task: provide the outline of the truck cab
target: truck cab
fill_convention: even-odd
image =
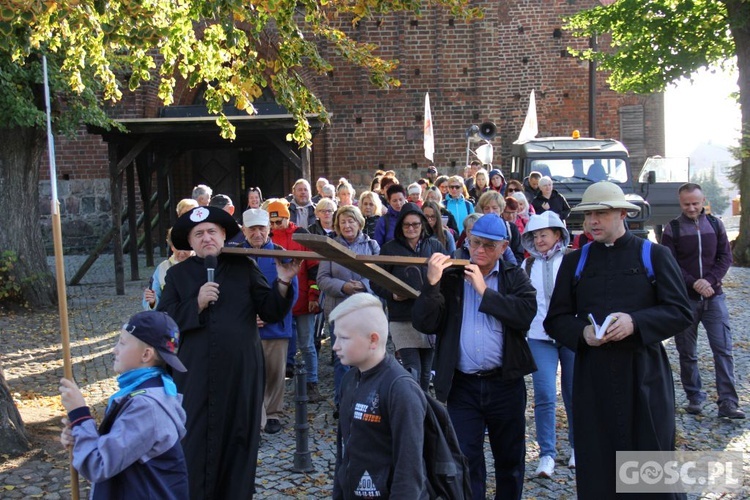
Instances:
[[[533,170],[553,179],[555,189],[566,198],[572,208],[580,203],[584,192],[591,184],[601,181],[613,182],[621,187],[628,201],[641,207],[641,211],[627,213],[626,224],[632,232],[642,237],[647,237],[646,224],[650,216],[650,207],[648,202],[635,193],[628,152],[622,143],[613,139],[576,138],[575,134],[571,137],[561,137],[539,138],[513,144],[512,149],[511,178],[525,181]],[[568,229],[574,232],[583,232],[583,213],[572,212],[566,222]]]

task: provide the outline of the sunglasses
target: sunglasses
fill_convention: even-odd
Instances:
[[[515,192],[519,192],[522,190],[515,188],[508,188],[507,191],[509,193]]]
[[[458,185],[451,185],[447,187],[449,187],[449,189],[461,189],[462,186]]]
[[[420,222],[416,222],[412,223],[404,223],[402,224],[403,228],[410,229],[414,229],[418,228],[422,226],[422,223]]]
[[[279,226],[279,227],[283,225],[284,219],[281,219],[277,220],[271,220],[270,223],[273,226]]]

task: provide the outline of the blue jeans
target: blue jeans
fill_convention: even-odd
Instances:
[[[532,374],[534,393],[534,409],[537,439],[540,449],[540,456],[550,456],[554,459],[557,455],[556,448],[556,431],[557,373],[558,364],[562,366],[561,390],[568,421],[568,438],[572,449],[574,447],[573,428],[572,396],[574,364],[575,356],[574,352],[558,343],[551,341],[529,339],[529,346],[537,366],[538,370]]]
[[[294,317],[294,322],[297,340],[305,365],[307,374],[306,379],[308,383],[318,383],[318,357],[315,345],[314,332],[315,314],[305,314]]]
[[[334,379],[334,402],[337,408],[340,402],[341,394],[341,385],[344,375],[349,371],[350,367],[341,363],[339,357],[334,354],[333,357]],[[330,334],[330,344],[332,349],[336,341],[335,330],[335,322],[328,322],[326,319],[326,327]]]
[[[522,495],[525,467],[525,420],[526,390],[523,377],[505,381],[499,376],[481,378],[456,371],[447,401],[447,408],[462,451],[469,461],[472,494],[474,500],[486,500],[486,467],[484,451],[485,427],[488,431],[490,444],[495,463],[496,489],[495,498],[520,499]]]
[[[721,294],[702,300],[691,300],[693,315],[693,324],[685,330],[674,337],[676,347],[679,353],[681,381],[689,401],[695,403],[704,402],[707,396],[701,389],[702,385],[697,362],[697,340],[698,324],[702,323],[705,329],[714,360],[716,383],[719,404],[725,401],[739,402],[735,387],[732,333],[729,324],[725,295]]]

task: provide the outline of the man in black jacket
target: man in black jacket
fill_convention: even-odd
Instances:
[[[506,225],[497,214],[486,214],[474,224],[469,241],[471,263],[462,270],[448,269],[450,258],[437,252],[429,259],[426,282],[412,309],[413,327],[424,332],[435,332],[437,336],[435,389],[438,400],[446,402],[462,451],[469,461],[473,499],[485,499],[486,470],[483,448],[485,427],[488,431],[495,464],[496,482],[496,498],[521,498],[524,480],[526,391],[523,376],[537,369],[524,336],[536,312],[536,293],[525,273],[520,268],[502,261],[501,257],[508,244]]]

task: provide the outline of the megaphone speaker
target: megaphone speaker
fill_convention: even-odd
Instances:
[[[479,134],[481,138],[487,141],[494,139],[497,134],[497,129],[496,125],[492,122],[483,122],[479,127]]]

